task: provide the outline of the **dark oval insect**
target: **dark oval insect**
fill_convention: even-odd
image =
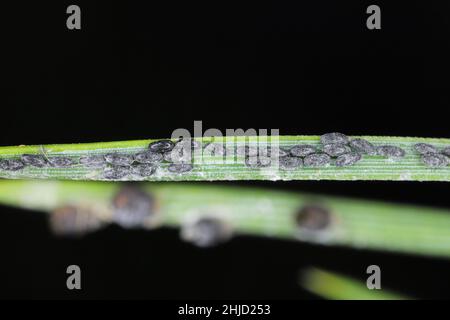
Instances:
[[[448,165],[449,164],[449,160],[445,155],[436,153],[429,153],[422,155],[422,159],[423,163],[429,167],[435,168],[444,167]]]
[[[41,168],[47,165],[47,162],[44,156],[35,154],[23,154],[21,157],[22,162],[26,165],[28,165]]]
[[[103,172],[103,176],[105,179],[114,180],[122,179],[123,178],[130,174],[130,167],[112,165],[104,168]]]
[[[349,138],[344,134],[336,132],[332,132],[334,133],[327,133],[323,135],[320,137],[320,141],[323,145],[328,144],[334,144],[338,143],[343,144],[348,144],[349,140]]]
[[[405,157],[405,152],[402,148],[395,146],[387,145],[383,145],[385,146],[381,146],[377,147],[377,153],[378,155],[393,159]]]
[[[2,159],[0,159],[0,170],[8,170],[9,166],[9,164],[8,160]]]
[[[295,217],[296,223],[298,227],[303,230],[316,231],[321,231],[327,228],[331,223],[331,214],[329,209],[321,205],[309,204],[301,208],[297,213]]]
[[[185,173],[191,171],[192,171],[193,167],[191,164],[182,164],[184,163],[176,164],[175,163],[170,165],[169,164],[168,170],[169,172],[176,173]]]
[[[353,165],[362,159],[362,157],[359,153],[355,152],[348,152],[350,153],[343,154],[336,158],[336,166],[341,167],[345,166],[349,166]]]
[[[449,147],[445,147],[442,151],[442,155],[443,154],[447,156],[450,157],[450,145]]]
[[[110,153],[105,155],[105,159],[108,163],[119,166],[128,166],[132,164],[134,160],[134,159],[133,155],[124,154],[114,153]]]
[[[231,234],[231,230],[226,223],[218,218],[212,217],[202,217],[192,222],[183,224],[181,230],[181,238],[186,241],[200,247],[209,247],[217,245],[224,242],[230,238]]]
[[[51,166],[59,168],[72,166],[73,165],[75,164],[75,161],[70,158],[66,157],[61,157],[57,156],[59,157],[48,157],[48,161]]]
[[[303,163],[302,159],[298,157],[297,157],[284,156],[279,158],[279,165],[280,169],[285,170],[294,170],[301,166]]]
[[[203,154],[205,156],[221,156],[226,155],[227,151],[227,150],[224,144],[222,143],[211,143],[204,147]]]
[[[270,157],[260,156],[247,156],[245,160],[245,165],[250,168],[253,169],[263,168],[268,167],[271,165],[271,159]]]
[[[160,153],[166,152],[171,150],[174,148],[175,144],[170,140],[158,140],[160,141],[156,141],[149,144],[148,149],[153,152]]]
[[[317,151],[316,147],[315,147],[311,145],[304,144],[300,145],[296,145],[294,146],[290,149],[290,153],[292,156],[299,157],[304,157],[311,154],[316,153]]]
[[[331,160],[330,156],[324,153],[314,153],[316,154],[311,154],[305,157],[303,162],[305,167],[322,167],[326,166],[330,164]]]
[[[414,148],[418,153],[423,155],[429,153],[438,153],[438,151],[433,145],[425,143],[418,143],[414,145]]]
[[[88,167],[95,167],[104,165],[106,161],[103,155],[86,155],[88,156],[84,156],[80,157],[79,162],[81,164]]]
[[[121,188],[117,194],[114,197],[112,202],[113,206],[113,221],[124,228],[130,228],[143,227],[146,223],[155,218],[155,201],[152,195],[133,185],[128,185]]]
[[[376,149],[374,145],[365,139],[357,138],[358,139],[354,139],[349,142],[350,147],[355,151],[361,154],[365,154],[373,156],[377,154]]]
[[[236,154],[240,156],[256,156],[258,153],[258,148],[255,146],[241,145],[236,147]]]
[[[134,158],[137,162],[145,164],[159,163],[160,162],[163,160],[163,154],[149,151],[145,151],[135,154]]]
[[[327,144],[323,145],[322,150],[325,153],[332,157],[336,157],[349,152],[351,151],[350,147],[349,147],[346,145],[338,143],[334,144]]]
[[[134,174],[141,177],[146,177],[150,176],[154,174],[156,170],[156,167],[152,165],[148,164],[136,164],[138,165],[133,165],[131,170],[133,174]]]

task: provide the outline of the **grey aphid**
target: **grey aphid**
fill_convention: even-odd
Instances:
[[[191,148],[191,150],[197,150],[201,148],[202,146],[201,142],[197,141],[193,139],[181,139],[176,143],[176,147],[178,145],[184,148],[186,147],[186,146]]]
[[[279,165],[280,169],[285,170],[294,170],[301,166],[303,163],[302,159],[298,157],[284,156],[279,158]]]
[[[327,144],[323,145],[322,150],[325,153],[332,157],[336,157],[349,152],[351,151],[350,147],[344,144],[337,143],[335,144]]]
[[[9,164],[8,160],[2,159],[0,159],[0,170],[8,170]]]
[[[354,139],[349,142],[350,147],[355,151],[361,154],[365,154],[373,156],[377,154],[376,149],[374,145],[365,139],[357,138],[358,139]]]
[[[385,145],[377,147],[377,153],[378,155],[393,159],[396,159],[401,158],[405,156],[405,152],[402,148],[395,146],[388,145]]]
[[[149,144],[148,149],[153,152],[160,153],[166,152],[171,150],[174,148],[175,144],[170,140],[158,140],[160,141],[156,141]]]
[[[161,162],[163,159],[163,154],[149,151],[145,151],[135,154],[134,158],[137,162],[146,164],[157,163]]]
[[[132,164],[134,160],[134,158],[132,155],[115,153],[109,153],[111,154],[106,154],[105,157],[106,162],[107,162],[114,165],[123,166],[128,166]]]
[[[7,162],[7,166],[6,170],[13,171],[17,171],[22,169],[26,166],[25,165],[21,160],[15,159],[9,159],[11,160],[6,160]]]
[[[242,145],[236,147],[236,154],[239,156],[256,156],[258,153],[258,148],[254,146]]]
[[[129,185],[124,187],[117,193],[113,199],[113,221],[121,226],[125,228],[131,228],[142,227],[148,219],[154,217],[155,213],[155,202],[152,196],[148,193],[134,186]]]
[[[181,237],[182,239],[200,247],[209,247],[217,245],[229,239],[231,235],[231,230],[226,223],[217,218],[211,217],[204,217],[196,220],[192,222],[183,224],[181,228]]]
[[[49,157],[48,160],[51,166],[59,168],[72,166],[75,162],[71,158],[65,157],[61,157],[57,156],[59,157]]]
[[[297,226],[302,231],[309,231],[313,232],[320,231],[327,229],[330,225],[332,220],[330,210],[322,205],[310,204],[311,205],[306,205],[299,210],[295,217]]]
[[[349,138],[345,135],[341,133],[335,132],[331,133],[327,133],[323,135],[320,137],[320,141],[323,145],[332,143],[335,144],[335,143],[348,144],[349,140]]]
[[[176,163],[169,165],[168,170],[169,172],[176,173],[185,173],[191,171],[192,171],[193,167],[191,164],[183,163],[174,164]]]
[[[294,146],[290,149],[290,153],[292,156],[299,157],[304,157],[306,156],[317,152],[317,150],[314,146],[305,144],[301,144],[303,145],[298,145]]]
[[[137,165],[133,165],[131,168],[132,173],[140,177],[146,177],[150,176],[154,174],[156,170],[156,168],[154,165],[148,164],[135,164]]]
[[[21,157],[22,162],[26,165],[28,165],[41,168],[47,165],[47,162],[44,156],[35,154],[23,154]]]
[[[324,153],[316,153],[308,155],[304,159],[304,166],[309,167],[322,167],[326,166],[330,164],[331,160],[330,156]]]
[[[362,157],[359,153],[355,152],[351,152],[340,155],[338,158],[337,158],[335,163],[337,167],[349,166],[353,165],[362,159]]]
[[[442,151],[442,155],[443,154],[447,156],[450,157],[450,145],[449,147],[445,147]]]
[[[422,160],[424,164],[430,167],[435,168],[444,167],[448,165],[449,163],[449,158],[442,154],[434,153],[428,153],[421,156]]]
[[[80,157],[79,162],[81,164],[88,167],[95,167],[103,165],[106,162],[104,156],[102,155],[86,155],[88,156],[84,156]]]
[[[227,150],[223,143],[211,143],[206,146],[205,147],[203,153],[204,156],[222,156],[226,154],[227,152]]]
[[[130,167],[111,165],[113,166],[108,166],[104,168],[103,174],[103,178],[113,180],[121,179],[130,174]]]
[[[414,145],[414,148],[418,153],[423,155],[429,153],[438,153],[438,151],[433,145],[425,143],[418,143]]]
[[[272,148],[270,149],[270,153],[272,156],[275,155],[276,151],[278,151],[278,157],[282,157],[289,156],[290,154],[290,150],[288,148],[284,148],[280,147],[281,148]]]
[[[268,167],[271,165],[271,159],[270,157],[260,156],[247,156],[245,160],[245,165],[250,168],[255,169],[261,168]]]

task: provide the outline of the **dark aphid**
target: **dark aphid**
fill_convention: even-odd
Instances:
[[[120,189],[118,193],[114,197],[112,202],[113,208],[113,221],[124,228],[131,228],[142,227],[151,219],[155,217],[155,200],[150,194],[133,185],[126,185]]]
[[[317,150],[314,146],[310,145],[302,144],[303,145],[298,145],[294,146],[290,149],[290,153],[292,156],[299,157],[304,157],[306,156],[317,152]]]
[[[418,153],[423,155],[429,153],[438,153],[438,151],[433,145],[425,143],[418,143],[414,145],[414,148]]]
[[[23,154],[21,157],[22,162],[26,165],[37,167],[41,168],[47,165],[47,162],[44,156],[40,155],[32,154]]]
[[[377,154],[376,149],[374,145],[365,139],[358,138],[350,141],[349,146],[355,151],[361,154],[365,154],[373,156]]]
[[[209,247],[217,245],[224,242],[230,238],[231,234],[231,228],[223,221],[218,218],[214,217],[203,217],[191,222],[183,224],[181,230],[181,238],[186,241],[200,247]]]
[[[142,177],[146,177],[150,176],[154,174],[156,170],[156,167],[150,164],[136,164],[138,165],[133,165],[131,169],[132,173],[138,176]]]
[[[70,158],[66,157],[61,157],[57,156],[59,157],[49,157],[48,160],[51,166],[59,168],[72,166],[73,165],[75,164],[74,160]]]
[[[227,152],[227,150],[224,144],[222,143],[211,143],[206,146],[205,147],[203,153],[206,156],[210,156],[208,155],[215,156],[222,156],[226,154]]]
[[[106,163],[104,156],[102,155],[86,155],[88,156],[84,156],[80,157],[79,162],[81,164],[88,167],[94,167],[101,166]]]
[[[65,205],[67,206],[59,207],[50,214],[49,221],[50,229],[55,235],[60,236],[72,237],[85,235],[85,234],[99,229],[103,224],[97,216],[90,210],[70,205]]]
[[[132,164],[134,160],[134,159],[133,155],[123,154],[115,153],[105,154],[105,159],[108,163],[119,166],[128,166]]]
[[[25,165],[21,160],[15,159],[10,159],[12,160],[7,160],[7,169],[5,170],[13,171],[17,171],[22,169],[26,166]]]
[[[172,162],[172,155],[171,151],[169,151],[164,153],[163,154],[163,160],[167,162]]]
[[[185,173],[191,171],[192,171],[193,168],[192,164],[183,163],[175,164],[176,163],[172,164],[168,167],[168,171],[174,173]]]
[[[303,163],[302,159],[298,157],[284,156],[279,158],[279,165],[280,169],[287,170],[294,170],[301,166]]]
[[[112,165],[104,168],[103,174],[103,178],[111,180],[116,180],[121,179],[130,174],[130,167]]]
[[[348,144],[349,140],[349,138],[345,135],[341,133],[335,132],[333,133],[327,133],[321,136],[320,139],[320,140],[323,145],[328,144],[338,144],[336,143],[344,144]]]
[[[341,167],[345,166],[349,166],[353,165],[362,159],[362,157],[359,153],[355,152],[350,152],[340,155],[336,160],[336,166]]]
[[[445,156],[450,157],[450,146],[448,147],[447,147],[442,150],[442,154],[447,155]]]
[[[269,167],[271,164],[271,159],[270,157],[262,156],[248,156],[247,158],[246,156],[245,162],[246,166],[252,169],[255,169]]]
[[[162,161],[163,159],[163,154],[149,151],[142,151],[144,152],[140,152],[135,155],[134,158],[137,162],[145,164],[149,164],[158,163]]]
[[[9,161],[4,159],[0,159],[0,170],[8,170],[9,166]]]
[[[332,157],[336,157],[341,155],[347,153],[351,152],[351,148],[344,144],[337,143],[335,144],[327,144],[323,145],[322,150],[325,153]]]
[[[175,145],[171,140],[160,140],[158,141],[157,141],[150,143],[148,147],[149,151],[159,153],[163,153],[169,151],[173,149]]]
[[[236,147],[236,154],[239,156],[256,156],[258,153],[258,148],[255,146],[241,145]]]
[[[270,154],[273,156],[278,150],[278,157],[283,157],[288,156],[290,155],[290,151],[289,149],[280,147],[281,148],[271,148],[270,150]]]
[[[435,168],[444,167],[448,165],[449,163],[449,158],[442,154],[434,153],[429,153],[422,155],[422,159],[423,163],[429,167]]]
[[[304,166],[309,167],[321,167],[326,166],[330,164],[331,160],[330,156],[324,153],[314,153],[316,154],[311,154],[305,157],[304,160]]]
[[[381,146],[377,147],[377,153],[378,155],[393,159],[401,158],[405,156],[405,151],[399,147],[395,146],[387,145],[383,145],[385,146]]]
[[[177,143],[174,148],[170,151],[166,152],[163,156],[166,161],[174,163],[188,163],[192,162],[192,153],[195,152],[191,149],[189,144],[187,144],[186,140],[182,140],[185,142],[183,143]]]
[[[331,214],[329,209],[323,206],[314,204],[309,204],[311,205],[306,205],[299,210],[295,217],[296,223],[298,228],[302,230],[315,231],[321,231],[325,229],[330,225],[331,221]]]

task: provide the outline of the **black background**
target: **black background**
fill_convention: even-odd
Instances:
[[[220,1],[175,3],[134,1],[120,2],[74,1],[20,3],[2,11],[3,85],[0,145],[88,142],[167,137],[177,128],[193,129],[193,120],[202,120],[204,128],[280,129],[280,134],[319,134],[336,130],[350,134],[449,137],[449,84],[444,62],[448,57],[449,33],[448,5],[441,1],[279,1],[251,3]],[[181,242],[175,230],[126,231],[114,226],[78,241],[56,239],[49,233],[44,214],[0,207],[1,298],[315,298],[297,286],[298,271],[304,266],[317,265],[365,280],[366,265],[379,264],[383,271],[383,286],[419,298],[450,298],[450,264],[445,261],[417,257],[333,248],[321,248],[297,243],[241,237],[217,248],[202,250]],[[322,182],[260,182],[227,183],[379,199],[449,208],[448,186],[444,183],[372,182]],[[65,268],[70,264],[79,264],[83,271],[83,291],[71,292],[65,288]],[[72,32],[66,28],[66,9],[69,4],[78,4],[82,11],[82,30]],[[382,30],[369,31],[366,27],[366,7],[371,4],[380,5],[382,12]]]

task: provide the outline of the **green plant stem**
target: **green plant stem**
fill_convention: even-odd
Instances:
[[[399,137],[372,137],[362,137],[377,145],[387,144],[401,147],[407,152],[406,156],[400,160],[394,161],[378,156],[364,156],[363,160],[352,166],[346,167],[329,166],[320,168],[304,167],[290,171],[277,170],[271,167],[260,169],[251,169],[245,166],[243,157],[237,157],[236,161],[229,159],[224,163],[218,163],[220,156],[203,155],[202,163],[194,162],[194,170],[181,174],[175,174],[167,171],[168,163],[162,163],[154,175],[144,178],[129,176],[119,180],[177,181],[207,181],[230,180],[386,180],[409,181],[450,181],[450,166],[442,168],[430,168],[424,165],[419,156],[413,149],[413,145],[420,142],[432,144],[439,148],[450,145],[450,139]],[[44,149],[48,156],[55,156],[62,155],[72,157],[76,159],[86,154],[102,154],[112,152],[126,153],[130,154],[145,150],[151,140],[76,144],[33,146],[0,147],[0,158],[16,158],[22,154],[27,153],[40,154]],[[43,168],[27,167],[23,170],[15,171],[0,170],[0,178],[15,179],[52,179],[75,180],[105,180],[102,168],[89,168],[78,164],[68,168],[57,168],[47,167]],[[290,147],[297,144],[305,144],[319,145],[319,136],[277,136],[280,147]],[[251,142],[260,141],[270,141],[270,138],[260,137],[236,137],[236,141],[242,143],[247,140]],[[210,142],[212,138],[195,138],[204,143]],[[228,146],[235,141],[226,140]],[[222,140],[217,138],[213,141],[219,142]],[[195,157],[196,161],[200,158]]]
[[[228,187],[206,183],[195,184],[177,183],[141,183],[140,186],[155,197],[161,226],[179,227],[192,217],[211,215],[217,215],[231,225],[236,235],[251,235],[307,242],[320,245],[334,245],[355,248],[407,253],[412,254],[450,258],[450,211],[442,209],[331,197],[270,190],[236,187]],[[110,203],[121,184],[100,182],[50,181],[28,181],[2,180],[0,184],[0,203],[25,208],[49,212],[62,205],[88,205],[95,206],[99,212],[111,212]],[[317,204],[329,210],[332,220],[331,224],[323,230],[312,232],[299,229],[295,219],[299,209],[312,204]],[[107,221],[111,220],[111,216],[107,214],[102,217]]]

